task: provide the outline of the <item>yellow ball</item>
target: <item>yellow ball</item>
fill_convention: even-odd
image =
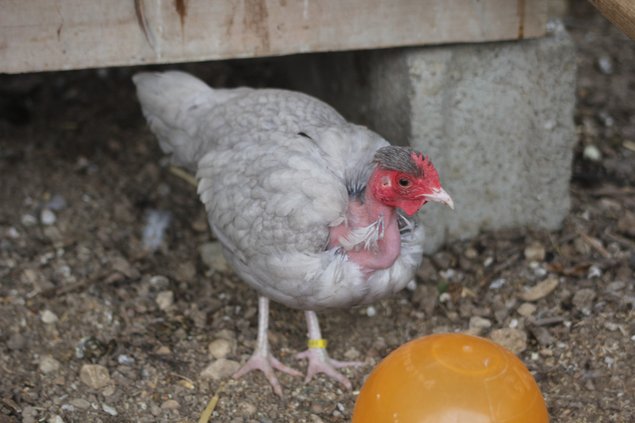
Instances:
[[[549,421],[546,405],[537,384],[523,363],[514,354],[495,343],[482,338],[461,334],[439,334],[428,336],[409,342],[391,353],[373,370],[364,385],[356,402],[352,423],[544,423]]]

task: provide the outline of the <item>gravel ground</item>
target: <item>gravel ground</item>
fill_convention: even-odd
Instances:
[[[130,80],[132,68],[0,77],[0,422],[195,422],[215,393],[220,399],[213,414],[213,422],[349,422],[356,395],[321,377],[307,385],[301,379],[280,375],[286,396],[278,400],[260,373],[235,381],[225,377],[250,355],[256,333],[257,297],[226,266],[210,233],[193,187],[171,172],[140,115]],[[550,233],[528,229],[484,234],[470,241],[456,242],[424,260],[417,285],[371,307],[321,314],[332,357],[365,361],[365,367],[344,370],[358,390],[367,374],[382,357],[409,339],[436,332],[464,331],[492,338],[518,353],[539,382],[554,422],[635,422],[635,282],[635,46],[594,12],[586,10],[564,20],[578,45],[579,79],[576,120],[579,132],[571,191],[574,203],[561,231]],[[266,60],[181,66],[218,85],[267,85],[279,82]],[[305,326],[299,312],[272,305],[272,347],[283,361],[304,369],[292,356],[305,348]],[[156,235],[161,224],[167,227],[163,240]],[[152,253],[143,248],[154,241],[158,248]],[[156,231],[143,233],[150,221]]]

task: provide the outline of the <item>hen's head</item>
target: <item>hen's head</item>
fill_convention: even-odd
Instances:
[[[368,185],[374,197],[383,204],[401,209],[410,216],[414,214],[428,201],[433,201],[443,203],[454,209],[452,198],[441,187],[437,171],[428,158],[408,148],[395,146],[388,146],[380,149],[376,152],[374,159],[376,166]]]

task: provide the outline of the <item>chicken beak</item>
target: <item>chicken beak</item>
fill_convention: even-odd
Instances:
[[[446,191],[443,188],[433,189],[432,194],[424,194],[423,196],[426,200],[435,202],[442,203],[448,206],[454,211],[454,204],[452,199]]]

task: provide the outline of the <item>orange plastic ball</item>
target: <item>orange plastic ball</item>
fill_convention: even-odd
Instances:
[[[409,342],[391,353],[373,370],[361,390],[354,409],[353,423],[541,423],[549,421],[548,413],[541,393],[534,379],[522,362],[514,354],[495,343],[482,338],[461,334],[438,334],[428,336]]]

